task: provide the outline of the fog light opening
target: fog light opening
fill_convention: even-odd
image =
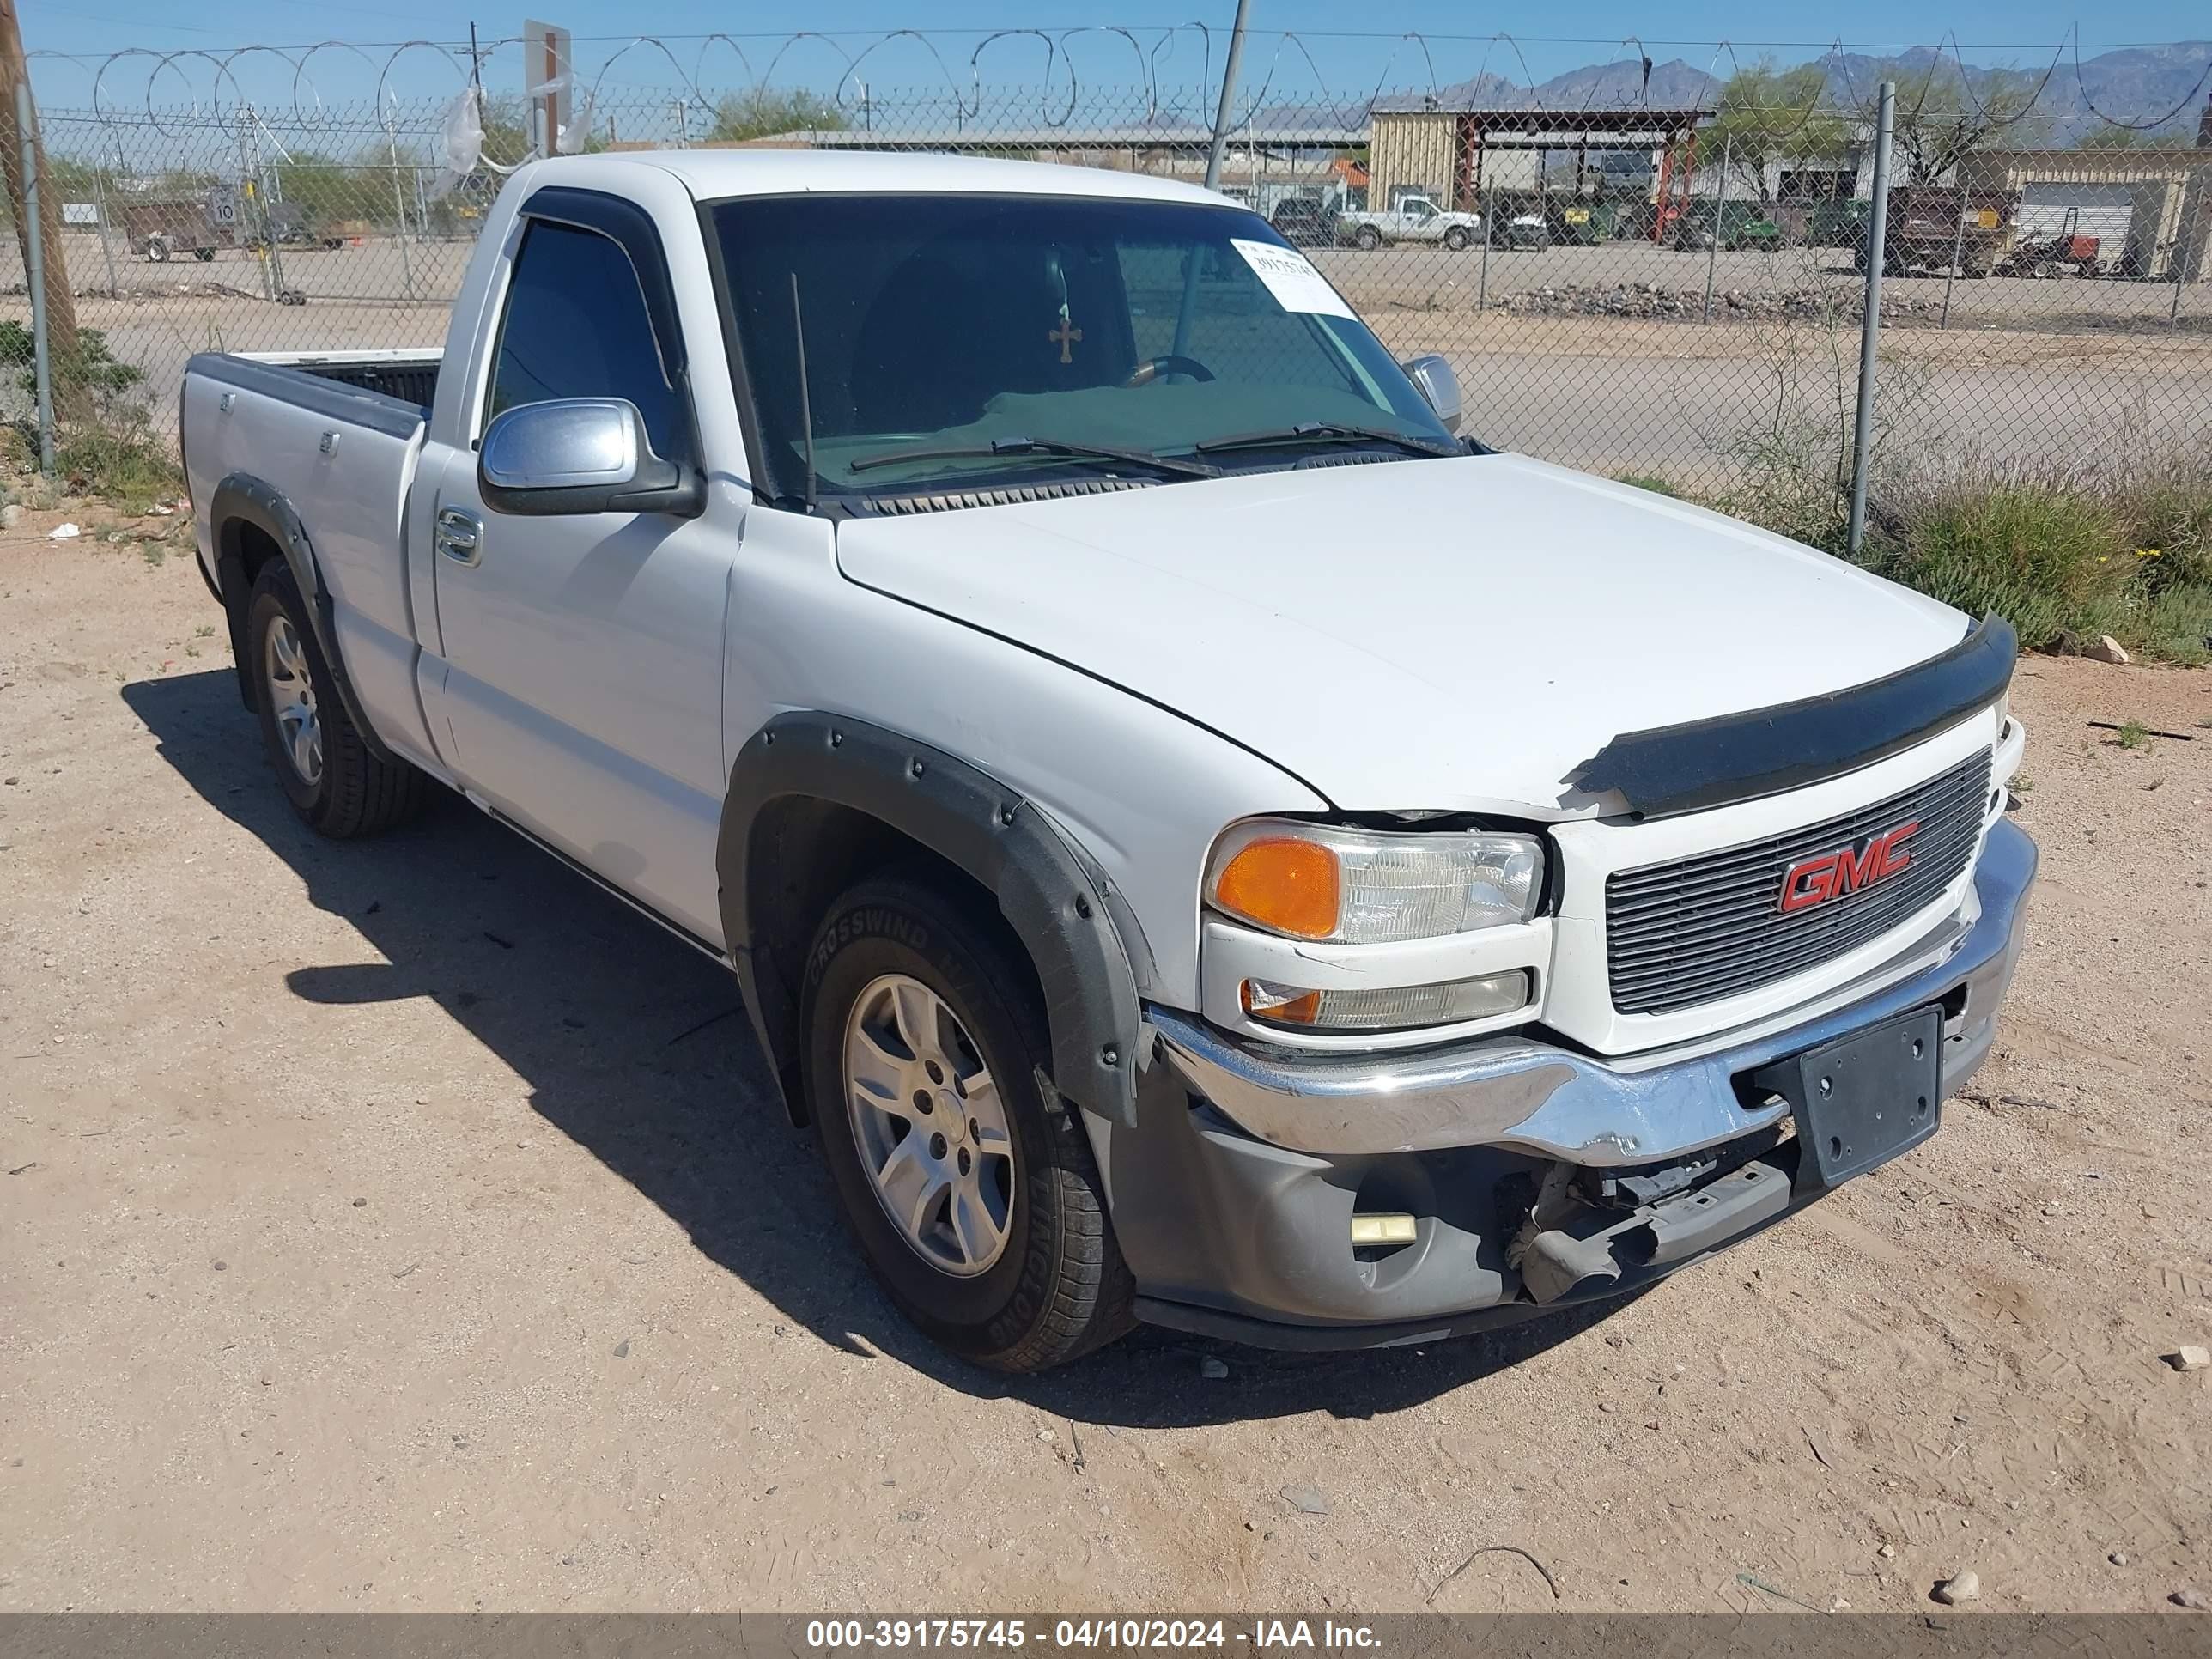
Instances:
[[[1374,1264],[1386,1261],[1418,1242],[1419,1220],[1413,1213],[1400,1212],[1356,1212],[1351,1217],[1350,1237],[1354,1261],[1364,1264]]]
[[[1238,996],[1243,1012],[1257,1023],[1319,1032],[1381,1032],[1454,1024],[1511,1013],[1531,1004],[1534,981],[1528,969],[1517,969],[1472,979],[1408,987],[1322,990],[1255,979],[1243,981]]]

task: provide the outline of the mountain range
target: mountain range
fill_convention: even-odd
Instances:
[[[1994,94],[2036,93],[2032,108],[2044,143],[2069,144],[2108,125],[2137,128],[2148,142],[2187,144],[2193,140],[2212,85],[2212,41],[2196,40],[2155,46],[2128,47],[2078,58],[2072,53],[2005,66],[1961,64],[1954,53],[1920,47],[1890,58],[1835,51],[1809,61],[1826,78],[1825,101],[1846,109],[1869,104],[1882,79],[1897,82],[1900,104],[1930,96],[1950,100],[1941,107],[1972,106]],[[1728,62],[1725,53],[1716,70],[1678,58],[1656,63],[1632,58],[1572,69],[1531,87],[1490,71],[1437,89],[1433,94],[1393,96],[1378,100],[1377,108],[1572,110],[1609,107],[1698,108],[1714,106],[1733,73],[1753,65]]]

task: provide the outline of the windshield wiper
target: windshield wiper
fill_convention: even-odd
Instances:
[[[1042,456],[1085,462],[1108,462],[1143,466],[1182,477],[1212,477],[1220,476],[1220,468],[1202,462],[1164,456],[1141,450],[1066,441],[1014,436],[999,439],[985,445],[887,451],[849,461],[847,470],[856,472],[905,462],[1005,457]]]
[[[1442,457],[1460,455],[1466,453],[1456,445],[1443,445],[1412,434],[1376,428],[1317,421],[1279,428],[1232,434],[1197,442],[1194,449],[1203,453],[1239,449],[1283,447],[1303,444],[1389,443],[1420,454]]]

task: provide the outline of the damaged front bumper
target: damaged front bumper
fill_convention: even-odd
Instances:
[[[2018,955],[2037,852],[2025,834],[2002,819],[1989,832],[1967,900],[1956,917],[1860,981],[1766,1024],[1659,1053],[1604,1060],[1536,1041],[1495,1038],[1425,1054],[1324,1058],[1246,1047],[1185,1014],[1150,1009],[1161,1059],[1146,1074],[1135,1129],[1113,1128],[1104,1150],[1117,1235],[1140,1285],[1139,1314],[1154,1322],[1279,1347],[1357,1346],[1426,1340],[1645,1285],[1812,1202],[1842,1178],[1792,1134],[1792,1105],[1772,1081],[1789,1058],[1929,1012],[1946,1097],[1985,1059]],[[1414,1217],[1414,1239],[1383,1250],[1352,1243],[1352,1217],[1379,1212]]]

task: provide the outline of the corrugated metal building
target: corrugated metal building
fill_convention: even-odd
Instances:
[[[1555,183],[1565,158],[1571,158],[1577,191],[1584,176],[1598,171],[1596,158],[1624,151],[1654,157],[1684,140],[1698,122],[1711,116],[1711,109],[1627,109],[1566,111],[1420,108],[1374,112],[1370,137],[1370,206],[1386,209],[1405,195],[1417,194],[1462,209],[1474,208],[1487,190],[1528,191],[1539,188],[1548,173]]]
[[[1972,155],[1960,164],[1960,180],[1968,189],[2019,195],[2018,222],[2022,240],[2047,240],[2068,233],[2100,238],[2100,264],[2126,274],[2157,281],[2202,282],[2212,276],[2212,149],[2148,148],[2075,150],[1991,150]]]

